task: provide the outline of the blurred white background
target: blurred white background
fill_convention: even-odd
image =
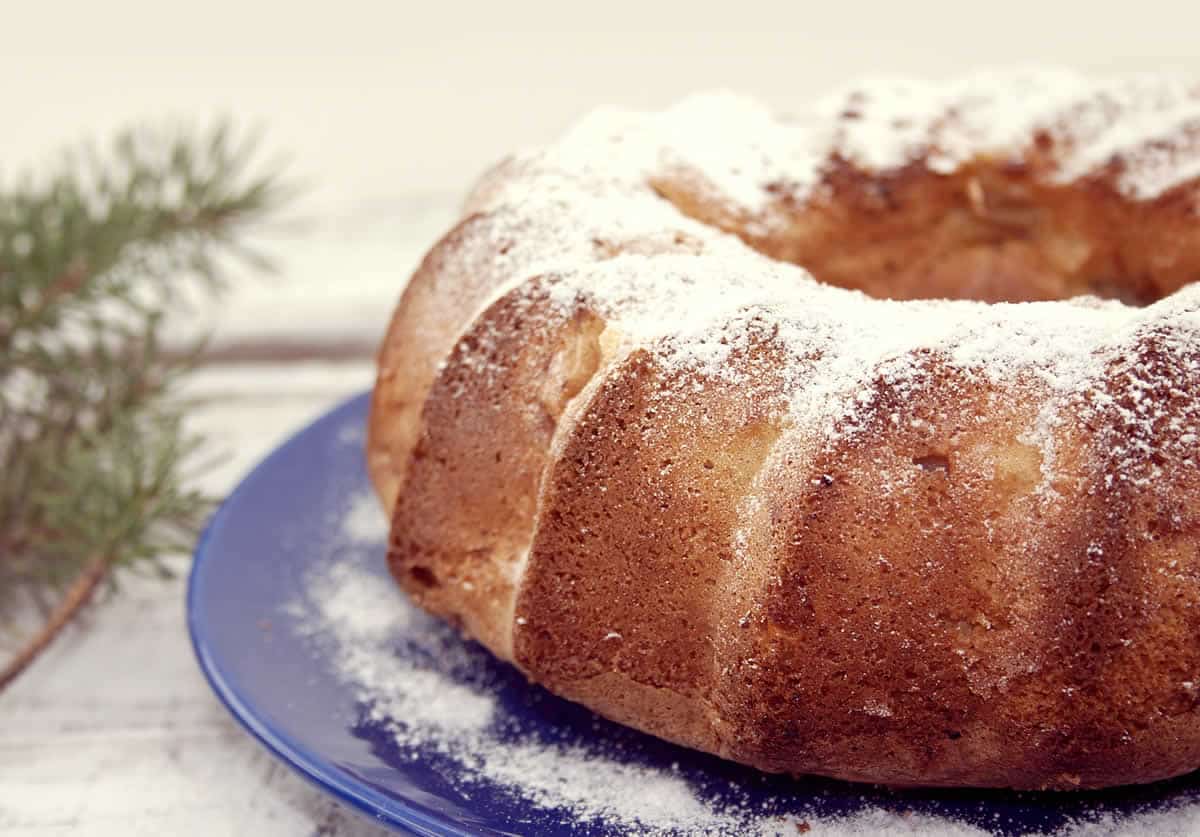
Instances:
[[[959,2],[744,2],[715,4],[621,0],[585,4],[539,0],[487,3],[370,3],[359,0],[314,4],[283,0],[207,0],[187,4],[154,0],[108,0],[102,3],[2,1],[0,15],[5,35],[0,58],[0,89],[6,112],[0,175],[39,159],[50,146],[135,119],[165,114],[199,117],[223,111],[267,128],[271,147],[288,151],[297,172],[315,184],[306,204],[316,212],[344,217],[396,199],[437,201],[461,193],[478,171],[510,148],[551,138],[580,113],[600,103],[658,107],[698,88],[727,87],[755,94],[784,109],[856,76],[902,74],[945,78],[985,64],[1054,63],[1099,72],[1175,67],[1200,72],[1200,4],[1192,0],[1142,0],[1126,3],[1003,0],[987,4]]]
[[[197,325],[216,329],[216,342],[279,342],[298,330],[343,342],[350,333],[365,346],[375,342],[399,289],[422,253],[452,221],[461,195],[481,170],[514,148],[547,141],[587,110],[600,104],[659,108],[697,89],[724,87],[755,95],[784,110],[864,74],[951,77],[982,66],[1058,63],[1097,73],[1169,68],[1200,72],[1200,4],[1194,0],[1142,0],[1126,3],[1007,0],[986,4],[924,0],[878,3],[749,1],[721,4],[619,0],[585,4],[544,0],[474,3],[259,0],[47,2],[0,0],[0,99],[5,105],[0,178],[42,164],[66,141],[102,136],[121,125],[173,116],[200,122],[220,113],[265,130],[269,150],[287,154],[291,173],[308,187],[299,210],[306,223],[273,230],[264,241],[281,264],[286,285],[239,284],[235,300]]]
[[[267,150],[288,155],[291,173],[310,187],[298,209],[305,223],[278,224],[260,234],[283,270],[279,281],[238,283],[233,299],[202,317],[180,314],[187,329],[213,327],[228,349],[290,340],[318,357],[331,357],[327,341],[353,341],[348,361],[215,366],[193,382],[206,405],[192,420],[231,457],[209,488],[219,493],[287,433],[334,401],[369,385],[373,373],[367,357],[413,264],[453,219],[459,197],[479,171],[514,147],[548,140],[598,103],[658,108],[697,89],[726,87],[758,96],[785,110],[860,75],[955,76],[984,65],[1062,64],[1097,73],[1175,68],[1200,74],[1199,0],[931,2],[741,2],[717,4],[623,0],[587,4],[525,0],[485,4],[272,0],[45,2],[0,0],[0,180],[44,163],[66,142],[103,136],[119,126],[172,116],[201,122],[221,113],[265,130]],[[47,837],[69,834],[376,835],[291,775],[237,728],[209,691],[192,662],[183,625],[183,581],[136,590],[99,608],[82,631],[69,632],[0,703],[0,798],[0,834]]]

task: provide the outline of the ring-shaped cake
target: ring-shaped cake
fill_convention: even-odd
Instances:
[[[597,112],[552,147],[506,159],[475,187],[460,222],[429,253],[406,288],[380,352],[368,447],[370,473],[393,518],[389,562],[409,594],[551,690],[643,731],[767,770],[902,785],[1085,788],[1156,780],[1200,768],[1200,291],[1200,154],[1200,84],[1155,76],[1095,82],[1066,72],[1016,72],[946,84],[860,83],[785,120],[733,95],[697,96],[661,114]]]

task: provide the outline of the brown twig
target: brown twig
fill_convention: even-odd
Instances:
[[[113,558],[112,553],[101,553],[86,566],[42,627],[0,671],[0,693],[37,658],[90,600],[110,569]]]
[[[31,310],[25,312],[13,326],[0,333],[0,348],[8,349],[15,335],[26,323],[35,321],[44,315],[46,311],[62,298],[78,292],[86,282],[89,274],[85,266],[79,262],[53,280],[38,298]]]

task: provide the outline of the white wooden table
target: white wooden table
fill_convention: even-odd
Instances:
[[[97,601],[0,699],[0,835],[243,835],[375,835],[384,831],[344,809],[274,759],[238,726],[212,693],[195,663],[185,627],[186,556],[178,557],[179,577],[169,582],[123,574],[119,594]],[[219,316],[216,347],[221,354],[273,355],[272,346],[286,344],[306,357],[290,362],[226,362],[200,370],[189,387],[202,402],[190,421],[226,456],[201,482],[217,496],[229,491],[249,468],[279,442],[333,404],[370,386],[373,367],[365,350],[376,338],[412,265],[450,213],[449,203],[440,208],[397,206],[375,214],[376,223],[349,233],[336,224],[262,236],[283,264],[280,279],[240,285]]]
[[[287,0],[216,0],[187,7],[133,0],[97,4],[9,3],[2,17],[9,38],[0,54],[0,92],[7,107],[1,176],[48,158],[62,143],[136,120],[173,115],[199,121],[220,111],[265,128],[269,149],[289,153],[295,173],[313,188],[305,223],[268,231],[264,242],[283,262],[279,281],[247,285],[198,327],[217,326],[219,349],[243,362],[208,369],[193,384],[206,400],[192,421],[230,455],[205,481],[218,495],[289,433],[371,380],[366,350],[376,339],[404,279],[422,251],[451,220],[456,199],[478,170],[512,146],[543,141],[596,103],[659,107],[697,88],[728,87],[752,93],[786,109],[858,74],[956,75],[973,66],[1053,61],[1100,72],[1176,66],[1200,71],[1195,45],[1200,3],[1148,0],[1136,6],[1013,0],[985,21],[953,0],[920,0],[899,4],[788,4],[755,0],[738,8],[615,0],[598,19],[591,7],[537,0],[474,5],[351,2],[315,15]],[[196,666],[185,634],[183,577],[169,583],[122,577],[122,595],[100,602],[0,699],[0,835],[343,835],[376,833],[281,766],[239,729],[209,691]]]

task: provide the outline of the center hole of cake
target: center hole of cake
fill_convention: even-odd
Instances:
[[[976,161],[947,176],[913,168],[883,176],[865,173],[845,162],[834,165],[817,192],[784,182],[765,183],[765,207],[752,213],[719,202],[684,177],[653,183],[657,192],[688,217],[735,234],[764,255],[804,267],[819,281],[887,299],[967,299],[988,302],[1050,301],[1090,295],[1146,306],[1200,276],[1200,256],[1187,251],[1187,242],[1178,242],[1179,254],[1159,254],[1163,242],[1154,244],[1111,227],[1112,207],[1080,197],[1077,187],[1035,182],[1027,170],[1001,161]],[[1112,195],[1113,202],[1134,218],[1133,206]],[[1195,265],[1181,265],[1175,255],[1190,259]]]

